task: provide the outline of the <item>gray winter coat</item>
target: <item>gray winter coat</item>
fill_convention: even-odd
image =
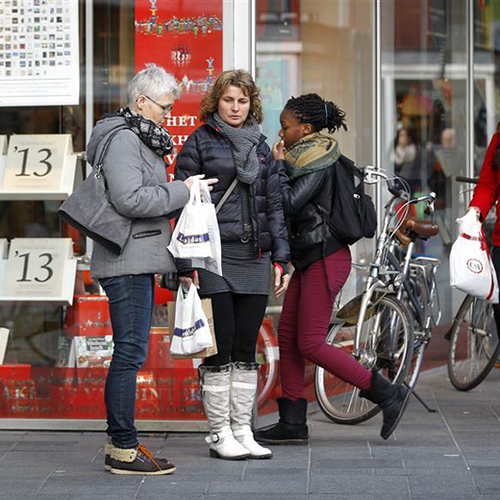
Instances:
[[[164,160],[144,144],[134,132],[127,129],[117,133],[112,139],[103,163],[103,170],[107,183],[111,203],[119,214],[132,219],[130,236],[121,254],[116,255],[95,241],[91,261],[91,273],[93,278],[104,278],[125,275],[132,275],[169,272],[175,270],[174,260],[167,249],[171,236],[171,228],[168,215],[184,206],[189,198],[189,190],[182,181],[168,182]],[[125,120],[117,115],[99,121],[93,129],[87,149],[87,157],[91,166],[99,156],[106,139],[115,128],[124,126]]]

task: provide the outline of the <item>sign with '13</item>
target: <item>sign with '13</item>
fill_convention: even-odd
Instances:
[[[24,238],[18,238],[11,241],[9,252],[4,287],[4,295],[12,297],[21,297],[25,298],[34,297],[44,297],[46,301],[63,296],[65,285],[64,281],[70,277],[64,276],[67,261],[72,258],[72,240],[68,238],[47,239],[39,238],[28,239]]]
[[[55,192],[61,190],[65,180],[65,167],[68,160],[68,156],[72,155],[72,148],[71,135],[15,135],[10,138],[4,175],[1,190],[7,192],[32,193]]]

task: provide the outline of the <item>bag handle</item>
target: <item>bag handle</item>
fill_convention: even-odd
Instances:
[[[235,178],[220,200],[215,209],[216,214],[218,213],[223,205],[229,197],[232,192],[233,192],[235,188],[238,183],[238,180],[239,179]]]
[[[193,204],[201,204],[200,182],[199,178],[194,178],[190,188],[190,198],[188,203],[192,205]]]
[[[99,156],[99,159],[95,166],[96,175],[101,175],[102,171],[103,162],[107,154],[111,141],[117,133],[123,130],[130,129],[126,126],[119,126],[111,132],[106,140],[106,142],[103,147]]]

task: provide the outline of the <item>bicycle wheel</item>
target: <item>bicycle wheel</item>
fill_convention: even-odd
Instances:
[[[461,304],[452,327],[450,339],[450,347],[448,355],[448,372],[451,383],[457,390],[466,391],[473,389],[483,381],[491,370],[499,354],[500,346],[492,305],[485,301],[468,295]]]
[[[257,361],[261,365],[258,374],[257,405],[261,406],[267,401],[277,380],[277,342],[273,343],[272,335],[272,330],[268,331],[269,326],[263,323],[260,328],[257,341]]]
[[[362,326],[359,352],[355,353],[361,364],[370,370],[375,369],[395,383],[403,381],[407,374],[411,360],[413,345],[413,324],[406,306],[395,298],[385,296],[369,309]],[[338,424],[353,425],[369,420],[381,410],[378,406],[359,396],[360,389],[334,376],[318,365],[315,372],[315,391],[320,408],[327,417]],[[356,324],[333,324],[328,334],[326,342],[351,354],[354,350],[356,331]]]

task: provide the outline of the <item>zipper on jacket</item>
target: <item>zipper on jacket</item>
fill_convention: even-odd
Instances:
[[[251,214],[252,216],[252,211],[255,216],[252,221],[255,225],[254,229],[256,237],[254,240],[254,249],[260,249],[260,226],[257,211],[255,207],[256,198],[255,193],[251,197],[250,210],[251,208]],[[255,189],[255,184],[251,184],[249,191],[251,195],[253,189]]]

